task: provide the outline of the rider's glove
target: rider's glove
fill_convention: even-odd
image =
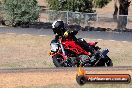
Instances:
[[[64,33],[64,37],[68,37],[68,33],[67,31]]]

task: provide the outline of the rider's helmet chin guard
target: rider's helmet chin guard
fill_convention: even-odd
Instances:
[[[58,21],[54,21],[52,25],[52,29],[54,33],[54,34],[63,35],[66,30],[64,24],[64,22],[60,20],[56,20]]]

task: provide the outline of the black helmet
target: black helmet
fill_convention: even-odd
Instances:
[[[64,22],[60,20],[53,22],[52,27],[52,31],[53,29],[54,34],[63,35],[65,31],[66,31],[64,26]]]

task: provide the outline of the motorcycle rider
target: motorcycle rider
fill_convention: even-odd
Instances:
[[[78,32],[79,31],[65,28],[65,25],[63,21],[59,20],[55,21],[54,21],[52,25],[52,29],[55,35],[55,39],[51,42],[58,42],[58,40],[60,37],[64,37],[70,39],[74,41],[85,50],[88,52],[93,53],[90,46],[88,44],[84,39],[80,38],[76,38],[76,36],[75,36]]]

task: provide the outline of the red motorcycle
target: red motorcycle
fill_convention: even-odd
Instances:
[[[100,50],[102,49],[95,45],[99,42],[91,42],[87,44],[93,49],[91,50],[95,53],[88,52],[81,47],[77,44],[76,43],[76,42],[67,38],[66,39],[60,38],[58,42],[57,42],[54,40],[52,40],[51,45],[50,43],[51,49],[50,55],[52,56],[53,62],[56,67],[79,67],[80,65],[84,67],[88,67],[105,66],[113,66],[112,60],[107,55],[109,51],[110,50],[106,49],[102,51]]]

